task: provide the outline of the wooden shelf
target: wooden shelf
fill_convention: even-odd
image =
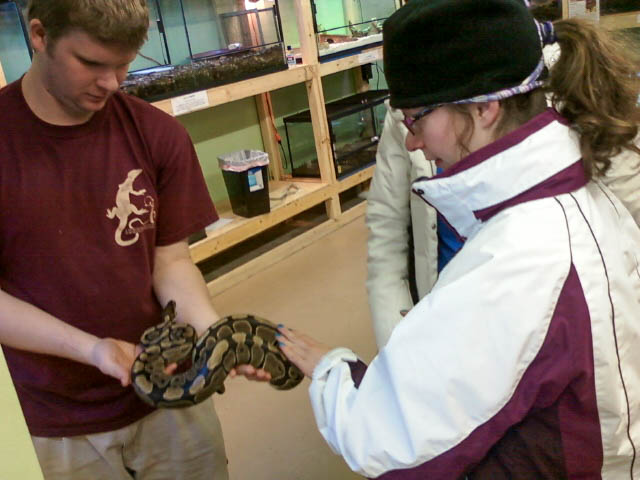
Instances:
[[[362,170],[356,172],[344,178],[339,180],[338,185],[338,191],[342,192],[362,183],[372,177],[375,169],[375,165],[372,165]]]
[[[358,53],[322,63],[318,62],[318,52],[313,29],[313,19],[309,0],[296,0],[293,4],[295,8],[303,63],[278,72],[205,90],[206,101],[188,111],[200,110],[251,97],[255,98],[260,117],[260,123],[266,150],[273,156],[274,164],[279,164],[278,145],[270,145],[274,136],[271,130],[270,108],[266,107],[269,92],[282,88],[305,83],[312,117],[313,131],[322,179],[282,178],[281,165],[275,180],[270,181],[271,198],[275,198],[293,183],[299,190],[280,201],[272,201],[270,213],[251,218],[238,217],[229,212],[219,212],[222,218],[231,218],[231,222],[217,229],[207,232],[207,237],[191,245],[190,249],[193,261],[200,262],[278,224],[316,205],[325,202],[329,219],[324,227],[306,236],[307,241],[322,232],[363,213],[364,206],[343,213],[340,206],[339,194],[372,178],[375,166],[368,167],[341,179],[336,179],[333,167],[321,79],[325,76],[359,67],[366,64],[382,60],[383,56],[382,46],[367,48]],[[640,10],[626,13],[603,15],[600,20],[601,25],[609,29],[640,28]],[[174,116],[172,98],[152,103],[158,108]],[[0,62],[0,87],[6,83]],[[568,0],[562,0],[564,15],[568,9]],[[284,244],[281,249],[285,253],[288,249]]]
[[[207,233],[207,237],[190,245],[191,257],[196,263],[206,259],[236,244],[308,209],[329,199],[334,193],[336,187],[317,181],[269,181],[270,198],[274,198],[282,196],[290,185],[296,185],[298,191],[285,197],[281,200],[272,200],[269,213],[249,218],[239,217],[230,212],[219,212],[220,218],[233,219],[230,223]]]
[[[604,15],[600,17],[600,24],[604,27],[613,30],[631,28],[640,28],[640,10],[629,12],[616,14]]]
[[[286,70],[213,88],[206,90],[208,101],[208,105],[193,109],[189,112],[210,108],[215,106],[250,97],[310,80],[312,75],[309,68],[304,65],[291,66]],[[172,98],[151,103],[153,105],[169,114],[174,115],[172,104]]]
[[[607,29],[614,30],[630,28],[636,28],[640,27],[640,10],[616,14],[600,14],[599,24]],[[563,18],[568,18],[569,4],[569,0],[562,0],[562,6]]]
[[[239,217],[230,211],[219,212],[220,218],[233,220],[231,222],[217,229],[207,232],[207,237],[190,245],[191,256],[196,263],[204,260],[238,243],[306,210],[330,198],[334,195],[349,189],[371,178],[375,169],[373,165],[340,180],[334,185],[325,184],[315,179],[301,179],[295,178],[287,180],[269,182],[270,195],[271,199],[281,197],[290,185],[296,185],[298,191],[285,197],[281,200],[271,200],[269,213],[250,218]]]
[[[361,51],[360,53],[319,64],[319,70],[321,77],[342,71],[380,60],[383,58],[382,49],[381,45]]]
[[[311,241],[364,213],[364,206],[345,211],[341,208],[339,194],[371,178],[375,167],[368,167],[339,180],[335,177],[322,82],[322,77],[377,61],[382,59],[382,46],[366,48],[359,53],[320,64],[318,60],[310,0],[297,0],[293,3],[295,10],[303,64],[292,66],[286,70],[151,103],[156,107],[171,115],[179,115],[210,108],[238,100],[254,97],[259,116],[265,149],[272,159],[275,180],[269,182],[271,205],[269,213],[251,218],[238,217],[231,212],[219,211],[220,217],[231,221],[207,232],[206,238],[191,244],[189,248],[193,260],[197,263],[205,260],[245,240],[324,202],[328,219],[319,227],[302,235],[289,246],[283,244],[279,249],[279,255],[286,255],[294,244],[299,248]],[[274,136],[269,99],[269,92],[298,84],[305,84],[312,121],[314,139],[321,177],[317,179],[289,178],[284,175],[277,145],[273,140]],[[275,200],[293,184],[299,189],[280,200]],[[173,107],[177,100],[190,105],[175,112]],[[0,62],[0,87],[6,83]],[[256,259],[252,264],[265,266],[267,255],[263,260]],[[271,254],[270,261],[275,261],[279,256]],[[245,275],[248,268],[237,269]],[[240,278],[235,274],[229,274],[229,278]]]

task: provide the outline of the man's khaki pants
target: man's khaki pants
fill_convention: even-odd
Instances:
[[[32,437],[37,455],[46,480],[117,480],[134,478],[140,480],[228,480],[227,462],[220,424],[211,399],[198,405],[182,409],[159,409],[146,417],[124,428],[114,431],[83,436],[56,438]]]

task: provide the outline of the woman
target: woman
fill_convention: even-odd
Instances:
[[[347,348],[332,349],[282,326],[281,348],[312,379],[310,394],[319,429],[332,448],[356,471],[368,477],[389,479],[456,478],[640,478],[636,454],[640,448],[640,425],[637,414],[640,404],[640,231],[627,210],[598,179],[620,152],[640,153],[634,143],[639,124],[637,70],[619,51],[616,42],[595,27],[572,19],[538,25],[521,0],[413,0],[386,21],[384,33],[385,70],[391,93],[391,105],[403,111],[408,150],[421,150],[445,171],[430,179],[416,179],[412,191],[438,210],[466,244],[442,271],[433,290],[412,309],[368,368]],[[562,53],[548,77],[542,59],[542,44],[558,41]],[[551,93],[555,109],[547,108],[544,93]]]

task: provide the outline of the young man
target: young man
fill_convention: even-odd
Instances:
[[[179,320],[192,324],[199,334],[218,319],[202,277],[191,260],[186,237],[217,219],[189,136],[176,120],[142,101],[117,91],[146,36],[149,20],[145,0],[32,0],[28,6],[29,31],[34,52],[33,64],[24,77],[0,90],[0,327],[0,339],[45,478],[119,479],[133,475],[168,478],[228,478],[221,428],[211,401],[188,409],[155,411],[143,404],[130,387],[130,372],[142,331],[158,322],[162,306],[172,299],[177,302]],[[239,372],[254,378],[264,377],[264,373],[246,369]]]

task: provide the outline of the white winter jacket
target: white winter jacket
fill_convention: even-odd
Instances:
[[[466,241],[463,249],[446,265],[431,293],[421,300],[396,328],[387,344],[367,368],[349,349],[335,349],[325,355],[314,371],[309,393],[319,429],[333,450],[342,455],[352,469],[368,477],[386,479],[525,478],[640,478],[640,366],[640,231],[628,211],[603,184],[585,179],[576,138],[556,112],[550,109],[503,138],[471,154],[442,175],[413,182],[413,191],[436,208]]]
[[[436,172],[435,163],[426,160],[421,151],[408,152],[405,146],[405,138],[408,132],[402,123],[402,112],[390,107],[387,102],[388,109],[376,156],[376,167],[369,192],[366,216],[366,223],[369,229],[367,266],[368,270],[367,284],[368,298],[375,337],[379,349],[385,345],[393,329],[401,320],[400,310],[410,310],[413,306],[408,279],[408,225],[412,225],[414,241],[415,274],[419,299],[430,292],[437,279],[438,254],[437,213],[432,207],[410,192],[411,182],[420,177],[432,177]],[[613,159],[613,163],[605,176],[601,179],[627,208],[640,226],[640,156],[626,150]]]
[[[393,329],[402,318],[399,311],[413,308],[408,279],[409,237],[408,228],[410,224],[413,231],[415,276],[419,298],[427,294],[436,282],[438,254],[437,247],[437,216],[435,210],[416,196],[411,194],[411,182],[417,178],[435,176],[436,168],[434,163],[425,159],[422,151],[408,152],[405,146],[406,128],[401,124],[402,112],[389,107],[387,101],[387,113],[376,156],[376,165],[367,200],[366,223],[369,229],[367,266],[368,270],[367,286],[369,303],[376,341],[379,349],[385,345]]]

